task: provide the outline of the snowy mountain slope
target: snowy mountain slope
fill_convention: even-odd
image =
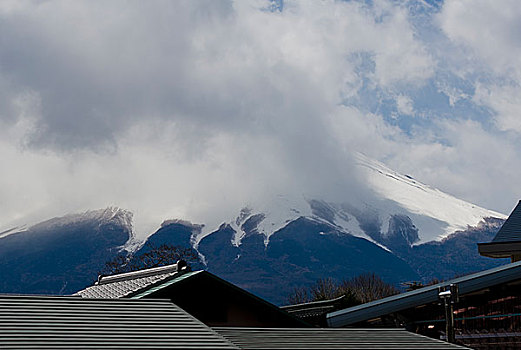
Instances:
[[[56,217],[31,225],[24,225],[12,228],[2,232],[0,232],[0,239],[11,235],[31,231],[59,229],[59,228],[89,222],[97,222],[100,226],[108,223],[112,223],[124,228],[129,232],[133,232],[133,212],[116,207],[108,207],[108,208],[93,210],[89,210],[84,212],[67,214],[60,217]]]
[[[392,201],[392,204],[380,206],[381,215],[387,219],[393,214],[400,211],[410,217],[419,231],[419,240],[416,244],[432,241],[438,241],[459,230],[465,230],[468,226],[475,227],[485,218],[491,217],[505,220],[507,216],[500,213],[482,208],[454,197],[439,190],[422,183],[409,176],[397,173],[378,161],[373,160],[361,154],[356,154],[357,166],[362,172],[370,187],[382,198]],[[383,228],[382,232],[387,232],[387,228]],[[388,219],[383,222],[389,223]]]
[[[55,228],[86,222],[97,222],[100,226],[108,223],[112,223],[124,228],[130,232],[132,232],[133,224],[133,214],[129,211],[115,207],[107,207],[109,208],[95,210],[91,210],[76,214],[69,214],[64,216],[51,219],[37,224],[30,227],[30,229],[37,230],[49,230]]]
[[[477,226],[483,219],[489,217],[505,219],[505,215],[473,205],[418,181],[409,176],[398,173],[379,162],[360,154],[355,154],[356,166],[367,186],[375,195],[364,198],[347,198],[342,202],[332,202],[324,198],[310,197],[304,194],[297,195],[285,193],[256,199],[240,208],[230,208],[229,212],[236,214],[209,222],[202,221],[191,239],[196,247],[202,238],[218,229],[222,223],[228,224],[235,232],[231,242],[237,247],[248,234],[259,233],[263,235],[264,245],[268,244],[271,235],[302,216],[321,223],[327,223],[339,231],[368,240],[387,249],[387,237],[396,231],[398,220],[401,228],[409,217],[411,229],[405,240],[412,244],[419,244],[432,241],[439,241],[455,231]],[[135,237],[133,230],[134,226],[132,213],[116,208],[107,208],[51,219],[36,225],[49,226],[61,226],[92,219],[102,222],[117,220],[121,226],[126,227],[133,233],[133,241],[128,243],[126,249],[137,250],[142,243],[143,236]],[[23,225],[0,232],[0,238],[13,234],[26,231],[32,225]],[[414,229],[418,231],[415,239]]]
[[[356,168],[374,194],[363,199],[347,198],[343,203],[333,203],[317,198],[306,198],[306,196],[278,195],[263,202],[248,205],[237,211],[237,217],[223,221],[236,232],[231,242],[237,247],[248,234],[258,233],[264,235],[264,243],[267,247],[271,235],[301,217],[330,225],[339,231],[368,240],[386,249],[388,243],[397,242],[391,235],[400,234],[408,246],[433,241],[439,241],[456,231],[465,230],[469,227],[475,227],[486,218],[506,219],[505,215],[471,204],[418,181],[409,176],[397,173],[383,164],[360,154],[356,154]],[[194,241],[197,243],[205,236],[218,228],[207,226],[204,231],[198,231]]]
[[[309,284],[320,277],[329,276],[339,279],[374,270],[392,283],[416,279],[448,278],[458,274],[492,267],[499,263],[480,256],[475,248],[476,241],[490,241],[506,216],[465,202],[390,169],[384,165],[361,155],[357,155],[357,168],[373,193],[361,198],[353,196],[342,202],[334,202],[321,198],[287,194],[262,198],[236,210],[236,215],[227,214],[219,226],[206,222],[192,223],[181,218],[163,221],[159,229],[147,238],[152,245],[169,244],[196,248],[204,259],[205,268],[249,290],[272,300],[281,300],[291,288]],[[106,262],[121,252],[122,247],[134,252],[144,247],[142,238],[134,236],[133,213],[117,208],[108,208],[58,217],[33,225],[22,226],[0,232],[0,272],[5,278],[0,291],[40,293],[67,293],[92,282]]]
[[[2,232],[0,232],[0,238],[2,238],[12,234],[23,232],[27,231],[27,226],[25,225],[21,225],[23,226],[19,226],[8,229]]]
[[[54,294],[72,293],[92,283],[105,264],[121,251],[121,247],[132,237],[131,228],[132,214],[125,210],[114,208],[108,208],[54,218],[29,227],[25,230],[0,237],[0,292],[7,293]]]
[[[278,195],[277,197],[260,205],[243,207],[235,219],[225,222],[236,232],[232,241],[235,246],[239,246],[243,238],[247,236],[249,230],[264,235],[264,242],[266,246],[271,235],[302,216],[321,223],[327,223],[344,232],[370,241],[376,243],[375,241],[362,230],[356,218],[342,209],[341,206],[314,199],[307,199],[303,196],[299,198],[288,196]],[[250,228],[252,223],[255,223],[254,231]]]

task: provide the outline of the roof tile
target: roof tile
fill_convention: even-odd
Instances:
[[[119,298],[131,296],[138,292],[141,292],[171,277],[177,277],[188,271],[187,269],[177,270],[177,264],[162,267],[143,270],[133,272],[101,277],[99,281],[92,286],[86,288],[74,294],[76,296],[80,296],[84,298]]]

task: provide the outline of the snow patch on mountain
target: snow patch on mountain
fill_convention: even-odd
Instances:
[[[308,202],[313,215],[308,218],[331,225],[338,230],[345,233],[371,241],[371,242],[380,246],[385,249],[388,249],[383,246],[365,233],[356,217],[344,209],[344,205],[341,204],[329,203],[325,201],[313,200],[309,200]]]
[[[13,234],[18,233],[24,232],[28,229],[26,225],[21,225],[23,226],[19,226],[9,229],[8,229],[2,232],[0,232],[0,238],[3,238]]]
[[[263,234],[265,245],[269,243],[270,236],[279,230],[283,228],[289,223],[301,217],[305,217],[312,220],[330,225],[334,228],[342,232],[366,239],[376,244],[378,244],[361,229],[359,224],[355,217],[347,212],[339,205],[313,199],[307,199],[303,196],[297,197],[279,195],[271,200],[254,206],[250,204],[242,209],[234,220],[229,221],[229,225],[233,228],[236,233],[232,241],[233,246],[239,246],[242,240],[248,233],[244,226],[253,221],[256,225],[255,230],[258,234]]]
[[[65,227],[71,225],[92,222],[96,222],[100,226],[111,223],[124,228],[128,231],[131,237],[133,237],[133,212],[116,207],[107,207],[109,208],[94,210],[90,210],[80,213],[67,214],[63,216],[50,219],[34,224],[28,224],[19,226],[0,232],[0,238],[2,238],[15,234],[33,230],[51,230],[55,228]]]
[[[246,223],[251,232],[252,221],[256,226],[254,232],[264,235],[264,241],[267,246],[271,235],[300,217],[304,217],[327,224],[342,232],[366,239],[387,250],[386,242],[394,242],[396,238],[391,236],[399,234],[407,244],[412,245],[433,241],[438,241],[457,231],[477,226],[486,218],[490,217],[502,219],[506,219],[505,215],[494,211],[488,210],[456,198],[437,189],[422,183],[409,176],[398,173],[379,162],[360,154],[355,157],[357,168],[375,195],[362,199],[349,198],[343,203],[333,203],[323,200],[301,196],[279,195],[262,203],[251,204],[238,211],[238,215],[227,223],[236,231],[232,244],[238,247],[247,233],[244,228]]]
[[[96,210],[90,210],[82,213],[74,214],[69,214],[62,217],[58,217],[50,219],[32,226],[28,229],[36,229],[45,230],[86,222],[96,221],[100,227],[105,224],[113,223],[125,228],[132,234],[133,230],[133,216],[132,212],[116,207],[108,207],[108,208]]]
[[[251,204],[241,209],[237,217],[228,223],[233,228],[236,233],[232,241],[235,246],[239,246],[247,233],[244,229],[244,224],[255,215],[263,214],[262,220],[258,221],[256,227],[256,231],[264,236],[265,245],[269,242],[269,236],[284,227],[290,222],[302,216],[312,216],[310,207],[304,197],[298,198],[293,198],[289,196],[278,195],[262,203]]]
[[[362,172],[370,187],[382,198],[392,201],[395,205],[389,204],[380,208],[385,223],[389,226],[391,216],[398,213],[408,215],[419,230],[420,239],[416,244],[437,240],[441,240],[457,230],[465,230],[470,226],[475,227],[486,218],[490,217],[502,219],[506,219],[506,215],[477,206],[454,197],[428,185],[421,183],[410,176],[397,173],[378,161],[373,160],[361,154],[356,154],[356,162],[358,167]]]
[[[271,236],[288,224],[302,217],[329,225],[337,231],[366,239],[387,250],[387,245],[399,238],[409,245],[441,240],[456,231],[478,226],[485,218],[491,217],[501,219],[507,219],[505,215],[463,201],[414,179],[410,176],[397,173],[383,164],[360,154],[355,154],[357,168],[368,187],[375,194],[360,198],[353,196],[342,202],[333,203],[324,198],[314,198],[301,194],[289,193],[274,195],[268,193],[260,198],[256,198],[241,208],[226,208],[223,220],[216,219],[203,225],[192,224],[186,221],[174,220],[165,220],[161,226],[177,223],[192,227],[192,245],[196,247],[202,238],[215,231],[224,224],[229,226],[236,232],[231,241],[234,246],[240,246],[243,239],[249,234],[261,234],[267,246]],[[0,232],[0,238],[20,232],[33,229],[46,229],[95,220],[101,225],[111,222],[127,229],[131,238],[124,248],[128,250],[134,250],[144,243],[144,238],[134,236],[133,213],[113,206],[105,209],[94,210],[54,218],[35,225],[13,225],[7,230]]]

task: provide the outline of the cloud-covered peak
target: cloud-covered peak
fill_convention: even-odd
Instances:
[[[132,209],[139,232],[172,216],[203,223],[231,216],[249,202],[281,193],[340,201],[343,196],[369,196],[363,178],[354,171],[351,155],[356,149],[448,192],[481,205],[507,212],[518,195],[512,191],[521,162],[518,153],[521,129],[515,117],[520,104],[517,98],[521,77],[518,71],[517,26],[520,15],[514,3],[505,2],[499,10],[492,2],[427,2],[347,1],[343,2],[263,1],[109,2],[70,2],[56,0],[43,2],[24,1],[4,2],[0,5],[0,155],[7,169],[0,180],[1,222],[5,225],[78,211],[114,205]],[[496,25],[483,26],[483,15]]]

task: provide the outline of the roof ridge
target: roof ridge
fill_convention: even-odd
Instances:
[[[337,297],[329,299],[323,300],[314,301],[288,305],[280,306],[281,309],[288,310],[299,309],[297,308],[302,307],[317,306],[326,305],[340,301],[346,296],[342,295]]]
[[[100,285],[129,280],[138,278],[142,278],[156,275],[160,275],[170,273],[175,273],[179,272],[188,265],[182,259],[175,264],[134,271],[106,276],[100,275],[95,285]]]

